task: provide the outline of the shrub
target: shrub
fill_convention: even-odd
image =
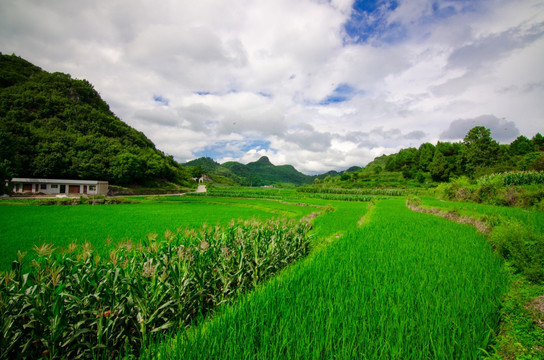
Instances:
[[[458,195],[462,196],[463,200],[467,200],[469,196],[472,196],[472,192],[470,188],[471,184],[469,177],[462,176],[454,180],[449,183],[444,183],[439,185],[436,189],[437,196],[443,199],[448,200],[452,200],[457,199]]]
[[[536,232],[514,220],[510,220],[494,228],[491,234],[491,242],[494,247],[502,256],[511,261],[515,267],[532,281],[544,281],[544,238],[541,233]]]

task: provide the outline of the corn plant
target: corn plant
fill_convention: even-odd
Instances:
[[[230,222],[228,227],[204,226],[199,231],[182,229],[175,232],[167,231],[162,239],[156,234],[151,234],[139,243],[124,242],[106,258],[102,259],[93,252],[89,244],[61,253],[49,245],[34,248],[38,257],[32,261],[30,273],[22,273],[25,255],[20,253],[11,270],[0,277],[0,358],[46,358],[112,357],[129,353],[138,354],[143,343],[155,335],[165,333],[168,329],[188,326],[199,318],[210,313],[218,306],[230,301],[237,295],[251,289],[309,251],[309,223],[284,220]]]
[[[482,185],[499,183],[499,184],[507,186],[512,185],[518,186],[523,185],[532,185],[534,184],[539,185],[544,184],[544,172],[532,171],[520,171],[516,172],[511,172],[498,174],[494,174],[482,177],[478,180],[478,184]]]
[[[332,188],[322,187],[308,186],[301,187],[297,187],[296,191],[302,193],[310,193],[333,194],[360,195],[372,195],[395,196],[403,196],[409,194],[410,192],[409,190],[401,189],[358,189]]]

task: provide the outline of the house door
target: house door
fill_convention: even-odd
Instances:
[[[64,194],[62,193],[66,193],[66,185],[59,185],[59,193]]]

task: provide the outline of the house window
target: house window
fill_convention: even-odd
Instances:
[[[47,185],[45,184],[40,184],[40,190],[46,190],[47,189]]]
[[[89,185],[88,187],[89,191],[96,191],[96,186],[92,185]]]
[[[58,189],[58,185],[56,184],[52,184],[51,187],[51,189]]]

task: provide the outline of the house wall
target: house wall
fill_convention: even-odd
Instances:
[[[108,191],[108,182],[99,181],[96,187],[96,192],[92,194],[103,195],[107,195]]]
[[[108,182],[99,181],[95,184],[60,183],[13,183],[13,193],[26,193],[24,192],[32,193],[55,194],[66,194],[99,195],[107,195],[108,191]]]

